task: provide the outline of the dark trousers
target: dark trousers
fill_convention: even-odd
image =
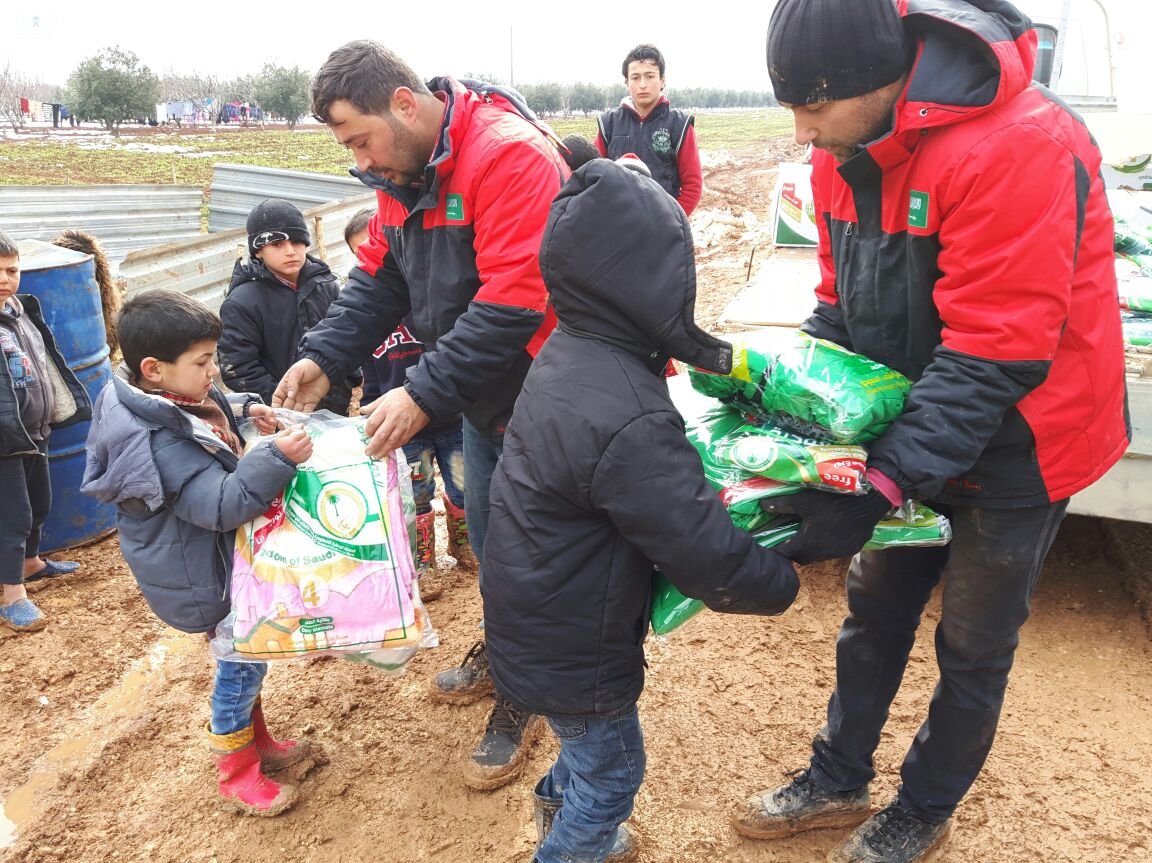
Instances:
[[[45,443],[40,454],[0,457],[0,584],[17,585],[23,583],[23,565],[26,558],[36,557],[39,552],[42,526],[50,511],[51,499],[48,460]]]
[[[949,818],[980,772],[993,743],[1019,633],[1030,612],[1030,601],[1043,563],[1065,513],[1067,500],[1044,506],[1009,510],[935,506],[951,518],[954,540],[947,546],[860,553],[851,563],[847,581],[848,613],[837,640],[837,684],[828,706],[827,723],[813,742],[812,770],[815,781],[827,789],[845,791],[861,788],[874,777],[873,755],[903,675],[925,605],[938,582],[943,582],[941,618],[934,635],[939,677],[926,718],[903,762],[899,801],[922,819],[937,823]]]

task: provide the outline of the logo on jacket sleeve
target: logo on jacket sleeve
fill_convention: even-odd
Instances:
[[[910,194],[908,221],[909,227],[922,228],[928,228],[929,193],[912,190]]]
[[[446,219],[454,221],[465,221],[463,195],[454,193],[446,195]]]

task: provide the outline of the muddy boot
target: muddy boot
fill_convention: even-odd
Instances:
[[[774,839],[787,837],[811,829],[854,827],[867,819],[870,814],[870,799],[867,787],[849,792],[827,791],[818,787],[812,779],[810,770],[806,768],[786,774],[791,777],[791,782],[773,790],[761,791],[744,803],[731,817],[732,824],[737,833],[748,838],[759,839]]]
[[[479,565],[470,543],[468,528],[464,510],[455,506],[445,494],[442,498],[445,509],[449,547],[448,552],[456,560],[458,568],[474,573],[479,571]]]
[[[490,675],[488,659],[484,642],[479,640],[470,649],[458,667],[446,670],[437,674],[431,692],[432,699],[440,702],[461,705],[471,704],[492,693],[494,688]]]
[[[548,778],[548,774],[536,783],[534,790],[534,818],[537,834],[536,850],[538,851],[546,836],[551,832],[553,822],[563,803],[563,799],[558,797],[550,797],[542,794],[543,787]]]
[[[534,790],[534,817],[537,834],[536,850],[538,851],[546,836],[550,833],[556,816],[562,806],[562,798],[544,796],[541,792],[547,776],[539,781]],[[638,846],[633,835],[623,823],[617,829],[615,841],[606,859],[606,863],[630,863],[638,857]]]
[[[531,745],[538,733],[543,722],[539,716],[521,712],[508,702],[498,696],[490,714],[484,736],[465,767],[463,781],[466,786],[475,790],[490,791],[508,784],[520,776],[527,761]]]
[[[228,735],[212,735],[209,725],[208,736],[212,751],[217,760],[218,788],[223,809],[243,814],[266,817],[275,816],[289,809],[296,801],[297,791],[294,786],[275,782],[264,775],[261,769],[260,753],[256,747],[252,725]]]
[[[308,741],[296,741],[292,740],[278,741],[274,739],[267,729],[262,710],[262,701],[258,699],[252,711],[252,726],[254,734],[254,743],[259,755],[262,770],[267,773],[275,772],[298,763],[312,754],[312,744]]]
[[[416,515],[416,565],[421,600],[428,603],[440,597],[443,592],[443,582],[437,570],[435,547],[435,514],[430,512]]]
[[[827,858],[830,863],[928,863],[943,854],[943,846],[950,833],[952,820],[937,824],[923,821],[897,802],[893,802],[859,826],[848,839]]]

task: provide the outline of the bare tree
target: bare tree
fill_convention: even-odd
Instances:
[[[160,98],[165,102],[191,102],[198,115],[201,111],[211,113],[219,110],[219,103],[223,87],[221,80],[215,76],[194,72],[190,74],[178,73],[168,68],[160,77]],[[156,118],[162,121],[166,118]]]
[[[0,116],[11,125],[14,131],[19,130],[25,122],[20,103],[21,98],[40,98],[45,88],[41,82],[12,68],[10,63],[6,63],[0,74]]]

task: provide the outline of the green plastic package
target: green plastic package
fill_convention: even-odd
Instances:
[[[698,416],[686,417],[686,435],[700,456],[706,479],[719,495],[733,521],[741,529],[752,533],[772,518],[757,503],[762,498],[791,493],[796,490],[795,486],[757,475],[736,465],[720,462],[713,454],[728,437],[747,426],[747,418],[734,408],[713,401]]]
[[[1121,282],[1119,300],[1121,309],[1135,312],[1152,313],[1152,279],[1139,279],[1128,282]]]
[[[837,443],[866,443],[876,439],[902,412],[911,381],[898,372],[828,341],[814,338],[797,330],[765,330],[752,333],[733,345],[733,370],[729,376],[716,375],[693,369],[688,374],[697,391],[756,414],[776,426],[804,435]]]
[[[888,518],[878,523],[871,540],[865,545],[865,550],[878,550],[909,546],[934,546],[947,544],[952,538],[951,526],[946,517],[919,503],[909,502]],[[658,569],[652,575],[652,595],[651,624],[654,632],[662,636],[673,631],[706,607],[702,601],[685,597]],[[754,533],[756,542],[767,549],[779,545],[796,534],[799,523],[793,518],[785,516],[777,518]]]
[[[1152,241],[1140,235],[1137,229],[1122,219],[1117,219],[1115,223],[1114,250],[1116,254],[1136,264],[1144,276],[1152,276]]]
[[[1126,343],[1136,346],[1147,346],[1152,345],[1152,314],[1125,312],[1121,314],[1123,338]]]
[[[713,446],[711,456],[718,464],[737,468],[758,476],[797,486],[817,488],[853,494],[865,494],[868,489],[865,480],[867,454],[863,447],[845,444],[833,444],[813,438],[809,438],[768,425],[744,424],[732,430]]]

